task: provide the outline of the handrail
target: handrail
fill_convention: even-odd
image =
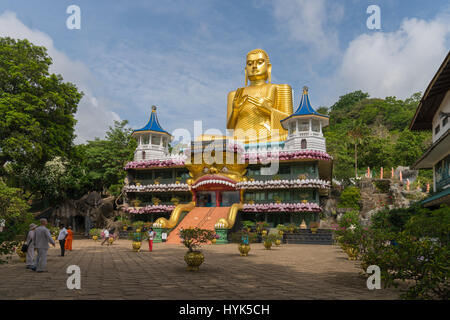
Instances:
[[[216,223],[216,224],[221,223],[219,224],[223,224],[225,229],[231,229],[234,225],[238,211],[243,209],[243,204],[241,203],[234,203],[230,208],[227,218],[220,218]]]
[[[195,206],[195,202],[189,202],[191,203],[183,204],[178,204],[173,210],[169,219],[169,220],[166,219],[162,217],[157,219],[154,223],[161,225],[161,227],[165,229],[169,229],[174,228],[177,224],[182,212],[187,211],[191,211]]]

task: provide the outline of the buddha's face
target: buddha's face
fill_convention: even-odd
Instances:
[[[262,79],[266,80],[268,76],[268,70],[269,66],[263,53],[252,53],[247,56],[246,67],[247,75],[250,80],[258,80]]]

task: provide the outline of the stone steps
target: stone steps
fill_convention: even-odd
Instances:
[[[333,245],[333,233],[329,230],[320,230],[320,228],[316,234],[312,234],[310,230],[301,230],[297,233],[293,234],[288,233],[283,235],[283,242],[289,244],[314,244]]]

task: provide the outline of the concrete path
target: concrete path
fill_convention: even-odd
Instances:
[[[187,272],[183,257],[186,250],[183,246],[164,243],[154,244],[154,252],[143,251],[135,254],[131,249],[131,240],[118,240],[111,246],[103,246],[92,240],[74,240],[73,250],[64,257],[59,257],[59,247],[49,249],[48,266],[48,273],[37,273],[26,269],[16,256],[10,264],[0,265],[0,299],[191,299],[195,300],[210,299],[392,299],[398,298],[398,292],[392,289],[368,290],[366,286],[366,279],[359,274],[358,262],[348,261],[345,253],[337,246],[303,245],[283,245],[272,250],[265,250],[262,244],[252,244],[249,257],[240,257],[236,244],[218,245],[207,245],[202,248],[206,259],[199,272]],[[81,269],[81,290],[68,290],[66,284],[67,278],[66,269],[69,265],[78,265]],[[144,243],[143,247],[148,251],[148,243]]]

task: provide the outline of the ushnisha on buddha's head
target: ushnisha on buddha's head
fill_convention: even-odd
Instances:
[[[252,82],[265,82],[268,78],[271,83],[271,68],[272,68],[268,54],[262,49],[255,49],[247,53],[246,62],[245,72],[246,76],[246,86],[247,84],[247,78]]]

